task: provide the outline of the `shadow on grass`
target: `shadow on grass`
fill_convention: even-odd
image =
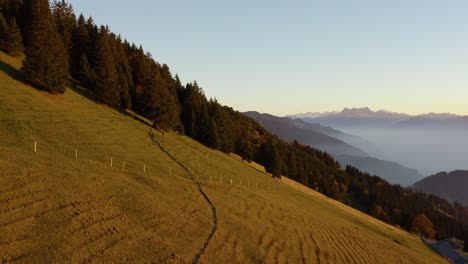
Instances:
[[[92,101],[97,104],[106,104],[102,102],[102,100],[92,91],[83,87],[80,82],[74,79],[71,79],[70,82],[69,88],[82,96],[87,98],[88,100]],[[141,123],[150,127],[152,127],[152,125],[147,122],[139,117],[117,106],[106,105],[109,107],[117,111],[121,114],[132,118],[137,121],[141,122]]]
[[[4,72],[9,76],[14,79],[21,82],[24,82],[24,77],[23,73],[19,70],[1,60],[0,61],[0,70]]]
[[[98,104],[103,104],[101,99],[92,92],[92,91],[81,86],[81,83],[76,80],[71,78],[69,88],[77,93]],[[25,83],[24,75],[22,71],[15,68],[9,64],[1,60],[0,61],[0,70],[4,72],[9,76],[19,82]],[[117,106],[113,106],[107,105],[111,108],[126,116],[130,117],[150,127],[153,126],[147,122],[139,117],[135,115],[130,113],[123,109]],[[41,88],[37,90],[42,90]]]

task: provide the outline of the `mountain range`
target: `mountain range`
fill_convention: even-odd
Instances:
[[[430,113],[417,115],[413,115],[402,113],[385,110],[372,111],[369,107],[353,108],[349,108],[345,107],[342,111],[315,112],[310,112],[290,115],[286,115],[285,117],[296,118],[306,118],[329,117],[358,117],[379,118],[396,119],[401,118],[420,117],[440,120],[461,117],[463,116],[450,113]]]
[[[412,115],[384,110],[374,111],[367,107],[361,108],[345,108],[341,111],[323,112],[312,112],[285,116],[293,119],[298,118],[310,123],[318,123],[322,125],[335,127],[338,128],[370,126],[375,127],[410,128],[415,128],[423,126],[429,128],[442,128],[446,129],[455,128],[468,128],[468,116],[464,116],[447,113],[430,113],[418,115]]]
[[[350,165],[367,172],[372,175],[379,175],[391,183],[405,185],[409,185],[424,177],[416,170],[408,168],[396,162],[379,159],[371,156],[364,151],[346,142],[347,139],[355,141],[365,142],[365,140],[353,135],[328,127],[317,124],[308,123],[300,119],[294,119],[286,117],[280,117],[251,111],[243,113],[254,119],[271,133],[285,140],[290,141],[296,140],[299,142],[329,153],[343,166]]]

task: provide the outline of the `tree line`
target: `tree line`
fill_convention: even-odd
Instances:
[[[91,17],[85,18],[81,13],[77,18],[71,5],[62,0],[51,3],[47,0],[0,0],[0,49],[14,56],[25,55],[22,69],[27,82],[36,87],[52,93],[63,93],[71,81],[89,89],[103,103],[121,109],[130,109],[151,120],[156,128],[163,130],[173,130],[186,135],[212,148],[228,153],[236,153],[246,160],[262,164],[273,177],[286,176],[318,191],[386,222],[413,231],[415,220],[428,218],[432,222],[436,238],[458,237],[468,239],[468,213],[466,208],[458,204],[452,204],[443,199],[389,183],[378,177],[370,175],[350,166],[344,168],[327,153],[296,142],[286,142],[269,133],[254,120],[227,106],[223,106],[214,99],[208,99],[196,81],[183,85],[178,76],[172,73],[168,65],[159,63],[140,46],[131,43],[112,32],[107,26],[97,26]]]
[[[15,15],[17,14],[20,8],[20,4],[17,0],[11,3],[8,3],[4,0],[3,0],[2,5],[2,12],[0,12],[0,49],[12,56],[18,56],[22,54],[24,50],[22,37],[19,26],[18,27]]]

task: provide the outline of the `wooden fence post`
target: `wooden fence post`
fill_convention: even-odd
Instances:
[[[34,141],[34,152],[37,153],[37,141]]]
[[[122,166],[121,171],[123,171],[126,163],[126,161],[124,161]]]

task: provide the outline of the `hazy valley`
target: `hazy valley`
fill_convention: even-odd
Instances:
[[[415,116],[385,111],[373,111],[367,108],[352,108],[330,114],[321,115],[317,114],[311,116],[299,115],[304,121],[314,124],[329,126],[349,134],[359,136],[362,140],[356,140],[352,138],[343,139],[344,141],[361,149],[370,155],[380,159],[395,161],[407,167],[416,169],[422,174],[428,176],[443,171],[448,171],[460,169],[468,169],[468,161],[467,156],[468,142],[466,138],[468,127],[467,117],[448,114],[430,114]]]

